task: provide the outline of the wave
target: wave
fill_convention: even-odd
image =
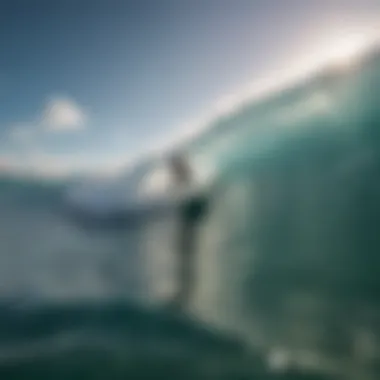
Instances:
[[[380,56],[378,50],[344,71],[330,70],[260,102],[246,105],[237,112],[217,121],[204,134],[180,147],[197,163],[213,168],[219,187],[208,216],[200,229],[198,249],[198,290],[193,303],[197,319],[243,336],[260,347],[262,353],[269,347],[283,347],[295,351],[302,349],[316,353],[320,363],[336,358],[341,370],[360,356],[368,364],[378,351],[377,319],[380,314],[378,273],[380,269],[378,254],[380,244],[377,227],[380,222],[378,169],[380,165],[379,123]],[[108,331],[112,337],[122,331],[127,343],[130,339],[157,342],[203,338],[193,330],[174,329],[174,321],[166,323],[156,314],[149,316],[133,308],[101,305],[98,309],[72,308],[46,306],[46,311],[26,312],[25,319],[16,312],[2,312],[5,319],[1,326],[14,326],[3,333],[4,341],[22,343],[23,335],[31,340],[59,332],[95,331],[94,336]],[[142,237],[133,248],[125,248],[126,243],[122,236],[105,238],[89,234],[88,241],[104,244],[99,249],[112,253],[110,241],[121,240],[115,250],[140,253],[148,263],[153,262],[143,280],[150,279],[152,288],[158,287],[154,275],[160,265],[166,268],[171,252],[167,244],[174,240],[166,221],[161,220],[134,233],[135,238]],[[27,209],[36,210],[45,203],[57,205],[73,184],[27,184],[13,181],[0,183],[0,193],[4,195],[4,206],[9,207],[16,200]],[[118,181],[113,188],[117,194],[129,193],[134,201],[143,180],[156,169],[158,160],[151,158]],[[86,246],[87,262],[81,267],[80,284],[86,284],[84,279],[91,261],[95,261],[95,244]],[[127,201],[108,190],[108,181],[95,197],[95,201]],[[79,262],[78,246],[65,246],[65,256],[71,252],[75,265]],[[61,240],[67,243],[69,236],[79,237],[72,230]],[[130,275],[141,270],[133,262]],[[165,331],[165,336],[158,337],[156,328]],[[45,223],[41,231],[49,231],[50,222]],[[162,271],[157,277],[166,277],[168,271]],[[367,348],[361,348],[364,335]],[[121,268],[118,260],[113,270]],[[188,346],[200,347],[194,342]]]
[[[73,196],[74,202],[83,204],[89,209],[93,209],[101,213],[106,210],[125,209],[161,201],[171,203],[165,197],[170,189],[170,181],[165,164],[165,158],[172,150],[183,151],[192,163],[201,185],[207,189],[207,184],[226,174],[243,167],[248,163],[258,161],[260,157],[270,155],[277,147],[280,141],[290,144],[294,141],[299,145],[304,141],[313,139],[339,139],[341,134],[358,133],[358,125],[363,124],[362,117],[376,111],[376,91],[371,83],[375,82],[379,58],[379,49],[375,48],[362,56],[350,67],[337,67],[325,68],[311,76],[306,78],[264,98],[253,101],[248,100],[239,107],[235,107],[233,112],[217,118],[195,136],[172,147],[166,152],[146,157],[136,164],[134,168],[122,177],[107,183],[86,182]]]

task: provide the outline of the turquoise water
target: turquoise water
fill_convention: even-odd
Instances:
[[[216,122],[212,129],[186,147],[190,156],[198,157],[217,169],[217,185],[211,194],[211,211],[201,226],[197,250],[197,290],[186,316],[171,316],[158,308],[175,289],[175,255],[173,251],[176,223],[174,214],[128,230],[92,230],[75,225],[62,210],[60,201],[66,184],[29,182],[7,178],[0,181],[0,282],[0,374],[2,378],[143,378],[314,378],[311,373],[326,372],[337,378],[369,378],[378,371],[380,315],[379,301],[380,240],[377,229],[380,221],[380,170],[379,127],[380,57],[376,52],[349,69],[324,71],[297,86],[255,104],[248,104],[235,114]],[[306,367],[309,374],[275,373],[274,368],[286,369],[290,366]]]
[[[233,115],[216,123],[213,130],[189,145],[188,152],[211,161],[219,172],[219,190],[214,202],[215,213],[205,227],[205,240],[210,239],[215,246],[210,250],[205,242],[200,257],[204,273],[203,289],[206,294],[214,272],[214,289],[204,300],[204,312],[211,320],[237,331],[259,346],[280,351],[310,365],[342,368],[344,363],[375,368],[379,365],[380,287],[378,276],[380,270],[378,225],[380,221],[380,149],[379,131],[380,125],[380,54],[376,51],[367,56],[355,66],[345,70],[331,69],[258,104],[248,105]]]

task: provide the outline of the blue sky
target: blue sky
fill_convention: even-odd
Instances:
[[[327,45],[332,52],[335,44],[341,44],[345,32],[349,41],[352,36],[371,36],[380,25],[380,2],[376,0],[151,0],[120,1],[112,0],[20,0],[7,1],[0,2],[0,167],[13,170],[24,168],[48,172],[71,170],[79,167],[92,169],[118,165],[191,126],[193,121],[210,112],[215,104],[231,93],[238,99],[240,89],[245,89],[246,85],[269,77],[275,81],[283,68],[322,53]]]

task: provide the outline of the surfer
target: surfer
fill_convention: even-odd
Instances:
[[[196,258],[196,252],[198,240],[198,229],[201,221],[207,211],[207,200],[205,196],[199,193],[194,192],[194,174],[191,169],[189,163],[182,154],[176,153],[169,158],[169,166],[173,177],[176,190],[180,197],[178,208],[178,218],[176,248],[176,253],[179,260],[178,277],[178,290],[172,302],[175,307],[183,307],[187,305],[193,293],[196,280],[195,266]]]

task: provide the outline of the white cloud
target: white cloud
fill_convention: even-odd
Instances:
[[[11,171],[17,173],[30,174],[37,173],[49,176],[55,176],[64,175],[73,170],[77,169],[80,164],[77,159],[70,157],[50,155],[45,153],[40,138],[44,133],[48,133],[62,131],[75,131],[83,127],[87,119],[86,115],[79,105],[67,98],[52,98],[45,106],[42,114],[35,120],[30,120],[26,122],[17,123],[10,126],[8,134],[9,141],[17,147],[17,151],[11,156],[0,155],[0,171]]]
[[[80,129],[84,126],[87,119],[87,116],[81,107],[74,101],[70,99],[66,98],[54,98],[48,102],[46,106],[43,114],[42,123],[45,128],[51,131],[72,131]]]
[[[45,105],[43,113],[39,117],[37,122],[31,120],[24,123],[17,123],[11,126],[10,127],[8,137],[10,141],[19,145],[24,150],[31,150],[33,146],[38,145],[38,135],[44,130],[48,132],[63,131],[74,131],[83,127],[87,119],[86,115],[79,105],[72,100],[65,98],[54,98]]]

